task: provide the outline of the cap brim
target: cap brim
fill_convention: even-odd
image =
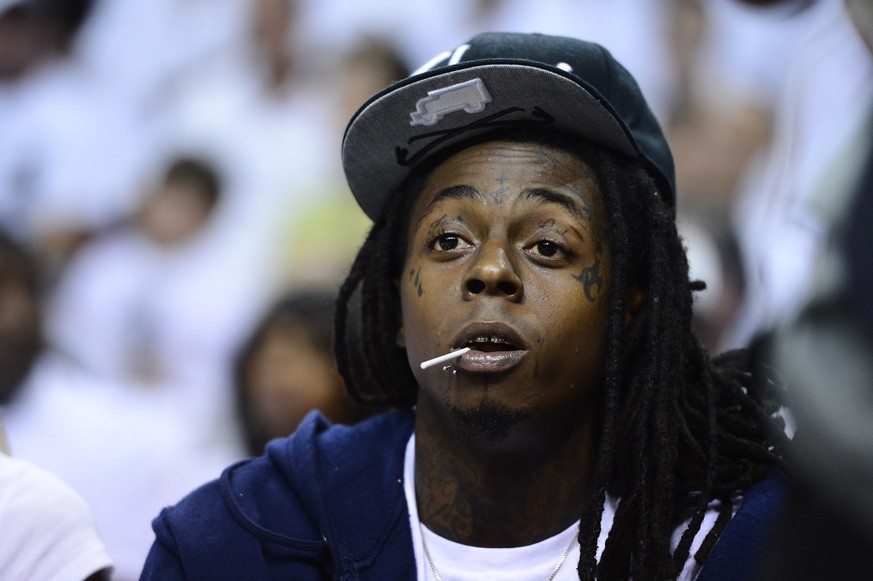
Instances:
[[[394,85],[371,99],[354,116],[345,133],[342,148],[342,160],[348,184],[361,207],[369,217],[375,220],[380,216],[391,193],[402,184],[414,166],[424,159],[449,146],[508,126],[542,128],[549,131],[574,135],[626,155],[640,157],[626,129],[592,89],[562,71],[528,62],[508,61],[439,69]],[[432,125],[413,125],[411,114],[416,111],[419,103],[431,94],[476,79],[480,80],[490,99],[481,111],[452,110]]]

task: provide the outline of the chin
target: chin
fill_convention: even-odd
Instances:
[[[528,419],[527,411],[513,410],[485,396],[475,407],[467,408],[451,407],[451,418],[454,425],[457,438],[464,443],[489,444],[497,443],[507,438],[512,428]]]

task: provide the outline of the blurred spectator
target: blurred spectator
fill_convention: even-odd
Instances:
[[[797,424],[793,472],[798,482],[764,576],[768,581],[829,578],[853,581],[873,578],[873,506],[869,492],[873,483],[873,431],[870,420],[873,404],[873,279],[870,274],[873,252],[870,224],[873,219],[873,4],[865,0],[846,0],[832,6],[828,18],[802,48],[787,83],[778,136],[762,182],[754,182],[742,208],[755,214],[740,215],[752,274],[758,274],[741,332],[758,334],[758,358],[780,370],[788,387],[789,403]]]
[[[3,541],[0,545],[0,578],[12,580],[45,581],[64,578],[73,581],[109,581],[112,568],[111,559],[99,537],[89,507],[79,495],[53,474],[27,461],[9,457],[6,450],[0,449],[0,527],[3,531]],[[4,437],[3,425],[0,421],[0,442]]]
[[[365,100],[393,82],[405,78],[409,73],[397,48],[389,40],[376,37],[362,36],[339,60],[320,82],[324,89],[333,88],[331,113],[324,140],[330,142],[335,155],[306,182],[299,183],[300,199],[283,209],[278,257],[274,268],[284,276],[283,287],[338,287],[372,224],[350,195],[341,166],[339,152],[342,133],[348,120]],[[311,252],[316,243],[319,252]]]
[[[220,233],[228,216],[223,176],[211,161],[198,157],[184,156],[170,160],[159,179],[147,186],[139,210],[132,219],[94,239],[79,251],[53,295],[47,315],[47,331],[53,345],[88,371],[114,382],[139,382],[163,392],[174,410],[188,417],[189,429],[207,442],[233,442],[236,436],[224,427],[232,420],[232,399],[227,379],[231,356],[264,304],[262,281],[248,274],[248,255],[242,254]],[[88,341],[81,341],[82,329],[88,329]]]
[[[199,68],[219,54],[225,54],[247,33],[248,13],[255,0],[151,0],[147,2],[133,2],[122,0],[96,0],[93,10],[73,48],[84,75],[99,83],[99,90],[127,103],[141,115],[152,115],[160,105],[168,88],[177,78]]]
[[[698,205],[698,211],[680,211],[677,220],[680,233],[687,248],[691,280],[703,280],[707,287],[695,294],[693,325],[702,343],[712,349],[717,349],[734,320],[744,294],[744,279],[739,251],[731,229],[724,222],[721,216],[714,212],[703,212]]]
[[[222,191],[221,179],[214,169],[208,164],[196,159],[180,158],[171,163],[166,172],[163,182],[153,194],[145,199],[136,220],[143,232],[160,246],[167,248],[183,244],[203,229],[219,204]]]
[[[733,226],[725,218],[736,206],[737,190],[749,168],[768,148],[773,134],[778,96],[790,59],[818,15],[806,0],[791,2],[749,2],[752,6],[733,0],[676,0],[670,38],[677,74],[677,91],[667,126],[668,137],[675,157],[682,232],[697,276],[704,279],[708,288],[697,295],[695,310],[698,328],[706,345],[719,351],[734,339],[732,331],[744,300],[746,273]]]
[[[169,292],[166,272],[175,271],[183,278],[197,259],[197,243],[206,236],[209,220],[216,211],[222,194],[220,178],[212,167],[196,159],[177,159],[166,169],[163,178],[145,193],[138,211],[132,219],[104,233],[86,245],[72,263],[54,297],[48,321],[48,331],[55,346],[67,353],[89,370],[112,377],[141,376],[146,379],[164,379],[170,372],[169,365],[157,352],[162,341],[160,326],[165,322],[149,303],[156,302],[159,294]],[[89,342],[80,341],[81,329],[90,329]],[[174,262],[186,263],[176,267]]]
[[[35,270],[29,257],[7,236],[0,234],[0,309],[0,405],[5,405],[13,399],[23,384],[42,348],[41,315],[38,302],[38,289]]]
[[[236,360],[235,373],[238,407],[248,451],[251,455],[260,455],[269,440],[291,434],[308,412],[318,409],[333,423],[351,424],[374,412],[369,408],[364,408],[349,399],[335,365],[332,346],[334,293],[326,290],[293,291],[279,301],[263,318],[241,350]]]
[[[204,152],[219,165],[228,179],[221,218],[216,224],[216,235],[245,266],[245,276],[261,287],[264,296],[273,297],[286,286],[285,240],[294,233],[288,231],[301,207],[329,188],[322,181],[337,165],[340,126],[331,122],[338,89],[321,83],[332,68],[315,68],[310,64],[316,55],[302,51],[298,36],[299,23],[296,3],[285,0],[250,0],[239,20],[243,33],[236,40],[173,78],[160,95],[160,114],[156,116],[162,149],[184,148]]]
[[[13,81],[29,73],[49,60],[68,53],[73,42],[81,26],[91,12],[93,0],[0,0],[0,81]]]
[[[39,315],[33,262],[7,237],[0,234],[0,320],[0,343],[4,347],[0,361],[0,375],[4,380],[0,414],[6,426],[12,453],[58,475],[89,503],[98,528],[115,565],[114,580],[123,581],[136,579],[153,537],[149,524],[153,514],[243,454],[225,447],[207,446],[195,438],[189,426],[190,419],[179,410],[177,401],[166,399],[161,391],[149,391],[131,382],[109,381],[83,371],[48,345],[39,350]],[[79,329],[79,341],[88,342],[91,328]],[[21,355],[21,359],[6,356],[6,345]],[[10,547],[4,532],[0,553]],[[237,436],[231,427],[226,427],[232,438]],[[34,578],[2,575],[1,578]]]
[[[386,38],[374,36],[361,36],[338,61],[337,71],[332,75],[329,82],[338,88],[340,95],[338,106],[333,112],[337,123],[337,145],[346,122],[367,99],[389,85],[408,76],[411,71],[404,61],[403,55],[395,45]]]
[[[302,4],[304,39],[316,54],[343,54],[356,44],[362,35],[393,39],[409,68],[416,68],[435,56],[447,46],[459,45],[477,33],[496,30],[546,33],[578,37],[602,43],[629,69],[642,87],[655,114],[661,116],[668,111],[672,93],[673,72],[666,40],[670,13],[661,0],[613,0],[607,3],[596,0],[551,0],[547,2],[531,2],[527,0],[432,0],[413,2],[394,0],[374,0],[364,3],[353,0],[304,0]]]
[[[111,82],[92,76],[79,58],[77,47],[96,9],[116,0],[94,3],[90,0],[5,0],[0,6],[0,128],[0,225],[17,239],[33,248],[42,264],[42,276],[52,281],[67,259],[92,230],[114,219],[130,207],[123,185],[138,173],[149,132],[138,121],[130,104],[118,99],[106,88]]]
[[[862,163],[870,133],[866,121],[873,99],[873,58],[847,13],[842,0],[819,0],[810,10],[814,11],[814,27],[795,53],[777,106],[774,139],[766,154],[743,178],[733,218],[746,270],[747,292],[738,320],[726,341],[729,345],[743,345],[755,336],[793,318],[809,299],[831,224],[844,207]]]

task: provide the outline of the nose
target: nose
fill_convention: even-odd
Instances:
[[[466,274],[463,286],[464,296],[468,300],[480,295],[492,295],[506,298],[516,302],[521,300],[523,293],[523,283],[504,245],[496,241],[491,241],[485,243],[480,249]]]

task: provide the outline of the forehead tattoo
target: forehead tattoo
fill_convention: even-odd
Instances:
[[[549,188],[531,188],[523,192],[523,199],[530,200],[537,198],[563,206],[575,216],[588,231],[593,231],[594,227],[591,194],[599,190],[598,182],[592,169],[582,160],[572,153],[562,149],[553,150],[548,147],[524,154],[535,164],[543,166],[543,174],[558,174],[562,168],[577,177],[566,185],[571,186],[580,194],[579,198],[561,193]],[[568,157],[577,162],[572,169],[566,167],[568,162]],[[498,180],[502,184],[506,178],[502,172]]]
[[[576,180],[565,184],[572,187],[581,194],[578,198],[547,188],[531,188],[523,192],[522,199],[528,200],[539,199],[561,205],[571,212],[590,233],[595,229],[591,193],[599,190],[598,182],[592,170],[587,163],[583,162],[567,172],[577,175]],[[460,184],[445,188],[439,191],[421,212],[413,226],[418,228],[431,207],[447,199],[467,199],[475,201],[484,201],[483,193],[468,185]],[[530,152],[524,152],[523,156],[534,164],[543,166],[542,174],[557,173],[561,167],[566,165],[568,159],[553,151],[545,148]],[[510,188],[504,184],[510,179],[506,174],[507,169],[503,167],[496,179],[502,187],[497,191],[488,193],[496,203],[502,202],[502,194]],[[569,152],[558,150],[578,161],[578,157]],[[510,154],[517,156],[517,151]],[[445,221],[445,216],[440,220]]]

